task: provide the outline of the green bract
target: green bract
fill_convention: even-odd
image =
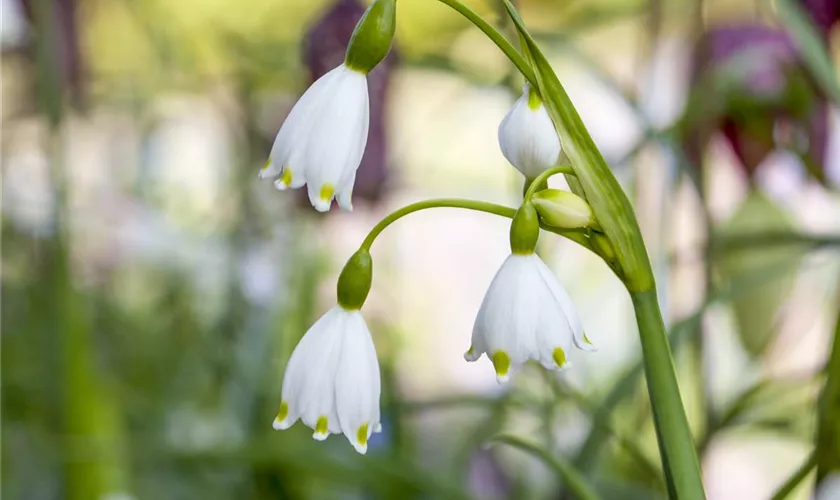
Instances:
[[[554,189],[544,189],[534,194],[530,200],[545,223],[550,226],[554,227],[570,229],[588,227],[599,228],[593,212],[587,201],[582,198],[570,192]]]
[[[365,74],[369,72],[387,56],[394,36],[396,20],[396,0],[375,0],[368,8],[358,23],[350,39],[345,58],[345,65],[354,70]]]
[[[520,255],[529,255],[534,253],[539,235],[539,220],[533,204],[526,201],[517,211],[513,218],[510,230],[510,244],[512,253]]]
[[[361,308],[365,301],[371,288],[372,278],[372,259],[370,253],[364,249],[360,249],[347,261],[339,277],[337,287],[337,294],[338,304],[346,310],[356,310]]]

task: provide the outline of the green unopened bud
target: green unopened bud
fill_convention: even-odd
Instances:
[[[570,229],[589,227],[600,229],[590,206],[584,199],[570,192],[554,189],[545,189],[534,194],[531,200],[545,223],[550,226],[559,228]]]
[[[347,262],[341,272],[338,280],[337,289],[337,297],[339,305],[348,310],[357,310],[361,308],[365,301],[371,288],[372,276],[372,258],[367,250],[359,249]]]
[[[604,260],[608,262],[614,262],[616,259],[615,251],[606,235],[599,233],[595,233],[593,232],[590,238],[595,249],[598,254],[601,255]]]
[[[539,220],[534,206],[529,202],[525,202],[517,211],[513,219],[510,230],[510,244],[512,253],[520,255],[529,255],[534,253],[539,235]]]
[[[355,28],[348,45],[345,58],[345,65],[351,69],[367,74],[388,55],[395,32],[396,16],[396,0],[375,0],[369,6]]]

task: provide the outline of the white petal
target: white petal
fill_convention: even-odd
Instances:
[[[289,113],[277,134],[270,155],[271,163],[261,174],[261,178],[279,175],[287,165],[294,150],[303,145],[311,127],[313,119],[317,117],[325,103],[326,99],[340,74],[341,65],[322,76],[307,89]],[[304,175],[301,167],[293,166],[294,171],[299,175]]]
[[[334,406],[335,374],[343,338],[342,332],[344,317],[338,313],[343,311],[340,307],[336,306],[321,317],[307,332],[296,347],[287,365],[283,383],[283,391],[282,400],[288,404],[288,416],[275,424],[276,428],[288,428],[299,416],[306,425],[314,429],[318,428],[318,421],[322,416],[327,418],[328,432],[337,433],[340,429]],[[316,439],[325,439],[327,432],[316,432]]]
[[[497,379],[500,383],[507,381],[510,372],[529,359],[537,352],[535,335],[537,330],[539,309],[534,303],[532,294],[534,279],[538,275],[526,256],[510,255],[503,264],[492,281],[479,310],[473,330],[473,353],[469,358],[480,356],[480,352],[486,352],[489,358],[497,365],[496,356],[503,352],[509,363],[508,369],[496,367]]]
[[[344,185],[342,186],[337,194],[336,199],[337,203],[341,209],[352,213],[353,208],[352,201],[351,202],[352,193],[355,181],[355,171],[352,176],[351,174],[348,180],[344,181]]]
[[[598,349],[585,337],[584,329],[573,303],[570,297],[563,286],[559,282],[556,277],[541,259],[537,258],[538,262],[537,266],[541,276],[551,291],[552,294],[559,304],[564,314],[573,335],[573,341],[576,347],[585,351],[594,351]]]
[[[328,196],[323,196],[316,184],[310,183],[307,187],[308,196],[311,204],[318,212],[325,212],[329,211],[332,201],[332,193]]]
[[[566,358],[574,340],[576,328],[582,334],[582,327],[567,294],[554,276],[537,255],[532,254],[527,256],[511,255],[503,264],[494,278],[486,294],[476,319],[472,337],[473,348],[464,355],[468,361],[475,360],[484,352],[495,364],[498,382],[505,382],[520,365],[530,359],[537,361],[545,368],[552,370],[568,369],[571,365]],[[500,352],[508,357],[495,359]],[[507,371],[504,366],[506,361],[510,363]]]
[[[280,164],[273,162],[269,157],[269,159],[264,166],[260,171],[258,175],[259,179],[265,179],[276,176],[280,174],[282,170],[282,166]]]
[[[556,164],[561,149],[559,139],[553,124],[543,104],[536,109],[530,109],[528,99],[528,87],[526,84],[523,94],[514,104],[499,126],[498,136],[501,150],[508,161],[528,178],[534,178],[542,172]]]
[[[310,186],[310,198],[314,206],[318,201],[322,206],[330,201],[321,196],[325,191],[333,194],[343,192],[358,169],[367,140],[369,124],[369,101],[366,76],[344,67],[337,83],[328,97],[328,103],[314,119],[304,149],[303,160],[307,181]]]
[[[335,395],[336,399],[336,408],[342,432],[358,452],[364,454],[367,449],[367,441],[378,425],[380,417],[379,403],[381,388],[379,365],[370,333],[360,312],[356,311],[344,311],[346,318],[343,346],[336,377]]]

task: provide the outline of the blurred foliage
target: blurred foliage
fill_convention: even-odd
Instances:
[[[2,494],[9,499],[252,498],[572,498],[566,482],[581,479],[603,498],[662,498],[665,490],[640,361],[604,368],[598,384],[583,387],[527,369],[508,391],[484,394],[451,392],[419,400],[401,368],[403,326],[379,314],[370,319],[382,367],[384,433],[371,440],[370,453],[362,459],[338,436],[316,446],[301,425],[282,433],[270,432],[284,364],[298,339],[322,310],[323,290],[334,286],[334,264],[320,236],[329,223],[255,188],[255,176],[288,105],[309,79],[301,58],[301,38],[329,2],[264,1],[57,0],[36,3],[23,51],[3,49],[3,122],[2,317]],[[700,410],[710,425],[697,427],[698,447],[704,453],[718,437],[748,434],[811,443],[821,424],[820,436],[832,435],[831,420],[812,411],[826,374],[782,378],[762,371],[778,338],[777,317],[804,269],[827,265],[809,258],[816,252],[836,259],[840,236],[807,234],[793,217],[754,190],[728,221],[717,225],[704,205],[700,211],[712,229],[698,265],[715,271],[697,309],[670,326],[671,348],[684,352],[697,335],[720,333],[707,325],[708,311],[721,304],[732,307],[739,326],[735,330],[759,379],[716,397]],[[604,66],[604,53],[629,42],[616,26],[630,26],[651,39],[639,44],[639,63],[648,62],[656,33],[698,29],[694,2],[532,0],[520,2],[523,15],[561,64],[573,60],[638,115],[645,129],[630,155],[613,166],[622,169],[643,149],[668,141],[676,125],[651,126],[637,98],[635,83]],[[477,87],[520,85],[506,61],[462,19],[435,2],[400,0],[398,39],[402,67],[455,74]],[[172,173],[172,163],[158,165],[161,129],[175,110],[198,112],[203,98],[226,112],[224,127],[234,161],[217,173],[185,153]],[[104,114],[121,117],[106,124],[110,146],[103,192],[83,190],[88,172],[69,159],[88,144],[72,132]],[[54,46],[69,5],[76,9],[81,99],[73,99]],[[503,445],[483,446],[498,434],[515,434],[557,469]],[[35,215],[21,216],[19,185],[37,190]],[[493,23],[503,24],[497,4],[477,1],[468,3]],[[215,178],[201,204],[189,186]],[[710,385],[705,373],[689,372],[683,385]],[[186,184],[164,184],[161,172],[186,176]],[[727,17],[737,5],[725,3],[714,8]],[[678,127],[698,126],[686,112]],[[698,182],[702,200],[715,197]],[[823,57],[822,80],[829,82]]]
[[[778,246],[774,248],[756,249],[750,252],[731,252],[722,257],[720,264],[720,272],[723,279],[729,281],[760,269],[778,269],[779,273],[773,280],[769,280],[741,297],[733,300],[732,304],[738,324],[738,331],[742,344],[751,355],[756,356],[760,355],[775,336],[778,320],[776,314],[788,296],[797,276],[797,268],[803,255],[802,248]],[[730,220],[720,229],[721,235],[746,237],[751,234],[776,231],[782,232],[795,230],[795,224],[787,215],[765,196],[756,192],[751,192]]]

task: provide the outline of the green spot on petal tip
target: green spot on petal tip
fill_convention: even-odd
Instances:
[[[358,428],[356,439],[358,443],[362,446],[366,446],[368,438],[368,424],[364,424]]]
[[[552,357],[559,368],[566,364],[566,356],[564,350],[559,347],[553,350]]]
[[[492,355],[492,360],[497,376],[502,377],[507,376],[510,366],[510,359],[508,355],[503,351],[497,351]]]
[[[328,420],[326,416],[320,416],[317,421],[315,428],[315,433],[318,434],[323,435],[327,434],[328,430]]]

